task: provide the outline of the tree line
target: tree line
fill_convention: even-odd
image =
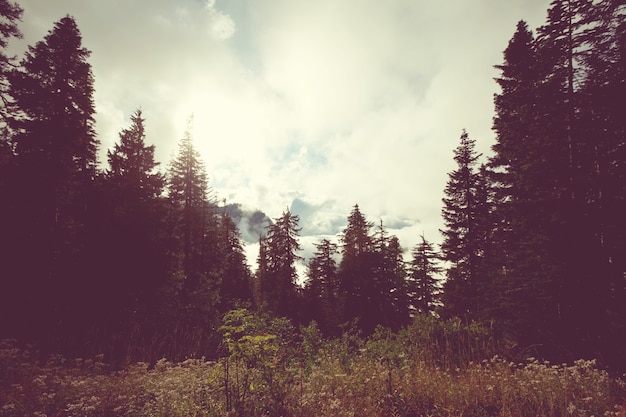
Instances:
[[[495,95],[495,116],[493,122],[496,139],[492,154],[484,163],[474,149],[475,142],[464,132],[454,156],[458,168],[450,174],[444,201],[443,217],[446,225],[442,250],[449,264],[442,303],[449,313],[477,321],[495,323],[502,333],[524,347],[532,347],[547,356],[574,357],[596,357],[605,363],[626,365],[623,342],[626,331],[626,71],[626,4],[617,1],[555,0],[550,3],[546,22],[533,33],[522,20],[504,52],[504,62],[496,67],[500,73],[496,81],[501,91]]]
[[[140,109],[133,113],[129,126],[121,130],[118,142],[107,153],[108,168],[100,169],[96,158],[99,145],[94,126],[93,75],[76,21],[69,15],[57,21],[44,39],[29,47],[21,61],[2,55],[3,115],[0,166],[0,215],[2,267],[1,296],[2,335],[37,344],[41,351],[81,355],[103,352],[118,360],[201,355],[218,345],[216,329],[224,312],[251,301],[250,274],[238,229],[231,218],[214,202],[203,163],[194,145],[190,126],[178,144],[178,151],[164,173],[158,172],[154,145],[146,144],[145,119]],[[1,29],[3,48],[11,37],[20,37],[18,23],[22,10],[16,3],[1,1],[0,12],[7,23]]]
[[[194,147],[191,121],[166,172],[159,172],[152,145],[147,145],[144,114],[138,109],[107,156],[107,168],[101,168],[96,155],[100,144],[95,133],[92,72],[76,21],[70,15],[60,19],[42,40],[29,48],[20,61],[5,54],[9,39],[19,37],[20,5],[0,0],[0,87],[2,127],[0,142],[0,241],[1,265],[0,293],[1,335],[34,343],[43,351],[80,355],[103,352],[115,360],[145,360],[219,354],[221,339],[218,331],[223,315],[235,308],[253,308],[303,324],[315,321],[326,336],[337,336],[350,329],[370,334],[379,326],[399,330],[420,314],[487,324],[498,337],[511,341],[516,350],[553,358],[596,357],[610,365],[626,366],[626,358],[620,347],[626,328],[626,105],[626,5],[615,1],[553,0],[545,24],[533,32],[520,20],[498,68],[494,124],[496,141],[488,158],[478,154],[468,132],[463,131],[453,156],[457,166],[449,175],[443,202],[443,244],[438,248],[422,236],[407,262],[398,237],[390,235],[382,222],[375,226],[355,204],[338,241],[322,240],[307,265],[306,278],[301,286],[295,269],[300,258],[299,218],[287,209],[260,237],[256,272],[249,270],[237,225],[215,201],[201,157]]]

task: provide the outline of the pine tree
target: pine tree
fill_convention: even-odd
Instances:
[[[154,160],[155,145],[146,146],[145,141],[146,135],[144,126],[145,122],[141,110],[136,110],[131,117],[132,127],[123,130],[119,135],[120,141],[116,143],[113,150],[108,151],[109,170],[105,174],[108,180],[118,193],[122,194],[127,198],[135,198],[140,201],[146,201],[154,199],[161,194],[166,180],[160,172],[154,172],[159,163]]]
[[[549,249],[550,241],[548,221],[555,197],[564,194],[563,170],[567,174],[568,168],[562,164],[568,160],[566,149],[546,139],[545,130],[548,123],[550,101],[544,87],[545,77],[539,65],[535,39],[525,23],[520,20],[516,31],[504,52],[504,64],[497,66],[502,75],[496,79],[502,91],[495,96],[496,115],[494,119],[494,129],[496,133],[496,143],[493,147],[494,155],[488,162],[494,173],[496,207],[494,222],[494,239],[499,250],[491,254],[496,267],[492,269],[493,291],[497,296],[492,299],[491,309],[502,327],[522,344],[540,343],[549,328],[554,327],[555,307],[554,290],[557,280],[554,275],[555,260]]]
[[[316,251],[313,258],[308,265],[307,279],[305,289],[306,299],[312,306],[312,310],[311,319],[316,320],[319,324],[323,332],[327,334],[336,334],[341,316],[339,294],[338,267],[335,259],[338,254],[338,246],[327,239],[323,239],[320,243],[316,244]]]
[[[62,323],[63,328],[55,330],[55,345],[65,336],[71,334],[76,339],[87,325],[87,317],[76,312],[89,307],[89,271],[92,266],[85,263],[83,255],[87,236],[85,231],[91,190],[96,171],[98,142],[94,131],[93,76],[87,59],[91,53],[83,47],[80,32],[74,18],[67,16],[57,22],[44,39],[28,49],[19,67],[9,74],[8,79],[17,114],[9,119],[20,187],[14,197],[18,215],[14,220],[14,227],[19,230],[22,238],[14,242],[20,253],[16,254],[15,264],[21,266],[17,273],[27,295],[25,300],[18,301],[23,312],[14,315],[24,317],[24,329],[31,327],[39,334],[45,334],[44,327]]]
[[[145,145],[144,119],[139,109],[131,117],[131,126],[121,131],[119,135],[120,139],[108,153],[109,168],[96,182],[97,192],[93,202],[89,249],[90,264],[102,266],[92,273],[95,279],[91,289],[101,296],[90,304],[95,313],[94,325],[99,328],[98,338],[92,336],[92,343],[119,349],[109,341],[114,340],[138,350],[142,347],[138,338],[143,337],[149,338],[148,333],[154,322],[158,303],[157,296],[166,281],[166,254],[164,246],[165,214],[163,201],[160,197],[164,184],[164,176],[155,170],[158,164],[154,159],[154,146]],[[118,358],[122,353],[110,352],[112,358]]]
[[[247,264],[240,232],[231,217],[227,213],[222,213],[219,226],[220,235],[219,242],[220,247],[219,256],[222,265],[220,269],[219,278],[221,282],[220,293],[221,311],[227,311],[233,309],[240,305],[244,305],[249,304],[252,300],[252,279],[250,270]]]
[[[609,174],[615,167],[623,166],[618,155],[623,145],[624,112],[616,97],[623,89],[623,71],[620,66],[619,27],[623,31],[624,6],[611,1],[555,0],[551,3],[546,24],[539,28],[536,40],[522,22],[505,52],[502,74],[497,80],[503,92],[496,96],[496,117],[493,124],[498,138],[490,164],[496,174],[498,204],[495,213],[495,235],[501,272],[494,278],[496,293],[501,294],[495,312],[522,344],[540,344],[548,349],[573,352],[577,355],[590,355],[603,349],[600,340],[611,332],[607,325],[615,315],[606,313],[615,293],[623,294],[623,271],[623,261],[615,263],[612,254],[623,253],[622,249],[609,250],[607,243],[621,241],[610,230],[624,230],[622,216],[612,217],[613,199],[609,190],[621,181]]]
[[[596,288],[592,294],[591,309],[598,312],[591,325],[597,330],[597,341],[606,360],[626,368],[626,354],[619,347],[619,337],[626,332],[626,282],[624,278],[626,270],[626,222],[623,214],[626,210],[626,112],[623,105],[623,98],[626,92],[626,6],[623,2],[603,1],[595,4],[591,13],[596,23],[590,34],[591,54],[585,55],[585,66],[589,72],[582,87],[583,95],[591,101],[585,115],[590,121],[589,137],[595,140],[588,148],[593,156],[592,171],[587,178],[591,179],[590,190],[587,195],[590,217],[593,221],[593,240],[597,255],[597,266],[594,281]]]
[[[374,238],[373,268],[371,282],[366,287],[371,293],[365,296],[370,302],[371,310],[375,316],[370,318],[371,325],[382,325],[389,328],[397,329],[408,322],[409,316],[409,309],[405,277],[406,273],[401,247],[397,236],[389,236],[381,220]]]
[[[299,293],[297,286],[298,277],[295,264],[302,259],[297,253],[301,248],[298,239],[300,228],[298,228],[299,217],[286,210],[280,218],[275,219],[275,223],[269,226],[267,235],[261,247],[265,250],[263,262],[264,269],[261,276],[261,294],[263,304],[274,314],[297,320],[299,315],[298,303]]]
[[[440,287],[437,276],[443,272],[443,268],[439,264],[440,256],[435,250],[432,244],[422,235],[421,240],[412,250],[412,259],[408,268],[408,293],[411,312],[414,315],[418,313],[423,314],[432,314],[435,310],[438,304]]]
[[[170,220],[173,237],[183,246],[173,250],[173,268],[181,270],[187,281],[195,281],[199,279],[197,275],[202,273],[203,265],[205,244],[204,237],[209,226],[208,221],[213,213],[213,206],[209,200],[208,180],[204,164],[199,153],[194,147],[192,137],[192,120],[190,119],[188,128],[179,143],[178,153],[171,163],[169,169],[167,183],[167,193],[170,204]]]
[[[53,30],[41,41],[27,51],[21,63],[22,68],[11,73],[9,79],[16,104],[23,115],[12,121],[12,126],[17,131],[15,139],[17,154],[32,167],[36,164],[51,181],[60,182],[72,176],[76,176],[86,179],[91,179],[95,176],[97,162],[96,153],[98,145],[94,129],[93,77],[90,64],[86,61],[91,52],[81,46],[82,40],[76,21],[71,16],[66,16],[56,23]]]
[[[23,37],[18,27],[23,11],[17,3],[12,3],[6,0],[0,0],[0,65],[0,231],[0,263],[3,267],[3,277],[0,281],[0,315],[4,317],[11,317],[16,311],[13,304],[16,299],[16,293],[21,290],[17,277],[17,272],[21,267],[20,262],[14,262],[23,255],[19,237],[23,232],[15,223],[20,211],[16,204],[16,198],[20,191],[20,182],[17,170],[11,135],[6,121],[14,113],[13,100],[9,92],[8,74],[13,70],[16,59],[7,55],[6,49],[11,39]],[[9,324],[7,319],[0,327],[0,335],[10,336],[18,325]]]
[[[378,317],[374,317],[371,306],[373,302],[371,298],[374,293],[372,287],[374,280],[374,269],[376,261],[374,251],[374,240],[370,233],[373,226],[361,212],[359,206],[355,205],[349,216],[347,225],[341,236],[341,251],[342,257],[339,267],[339,276],[341,300],[343,308],[342,323],[359,321],[359,326],[367,332],[373,331]]]
[[[2,162],[2,155],[9,149],[8,134],[6,122],[13,109],[13,102],[10,91],[10,88],[7,76],[15,67],[15,57],[8,56],[5,51],[11,39],[14,38],[22,39],[22,34],[18,26],[18,21],[20,21],[23,13],[21,6],[8,0],[0,0],[0,18],[2,23],[0,23],[0,132],[3,132],[0,136],[0,165]]]
[[[480,264],[484,248],[480,223],[480,217],[484,210],[484,201],[479,201],[479,195],[480,177],[476,169],[479,157],[475,150],[475,141],[469,138],[467,133],[463,130],[459,145],[454,151],[454,159],[457,164],[457,169],[450,173],[448,182],[445,189],[444,206],[442,213],[446,229],[442,230],[444,237],[442,248],[444,259],[452,264],[447,272],[447,280],[444,285],[443,301],[445,309],[449,314],[474,319],[478,317],[480,312],[479,295]]]
[[[192,137],[192,119],[179,143],[177,156],[170,163],[167,179],[166,193],[169,205],[168,224],[168,247],[169,279],[163,294],[161,319],[167,332],[166,337],[172,346],[178,346],[178,350],[170,354],[174,357],[181,358],[192,354],[197,355],[208,351],[215,346],[217,335],[211,332],[219,319],[220,291],[220,275],[223,265],[220,259],[219,219],[216,205],[210,198],[207,175],[199,153],[194,147]]]

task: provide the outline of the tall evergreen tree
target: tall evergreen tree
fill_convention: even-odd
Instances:
[[[205,245],[204,238],[208,226],[207,221],[214,210],[214,205],[210,204],[207,174],[202,160],[199,153],[194,147],[192,137],[192,120],[190,119],[188,127],[183,137],[179,143],[177,156],[172,160],[169,168],[167,186],[167,193],[170,204],[170,219],[174,240],[181,243],[182,247],[178,248],[172,252],[174,256],[174,267],[181,270],[186,280],[193,281],[198,279],[197,275],[202,271]]]
[[[20,67],[9,74],[10,89],[19,114],[10,120],[19,179],[21,186],[14,196],[19,213],[14,222],[14,227],[19,228],[21,238],[14,242],[17,252],[14,265],[21,265],[18,271],[26,299],[19,301],[27,329],[31,324],[38,334],[45,334],[41,326],[62,324],[63,328],[55,331],[57,342],[65,335],[82,333],[86,327],[85,317],[75,312],[89,304],[89,270],[92,266],[85,264],[81,254],[86,244],[85,228],[90,189],[96,173],[96,152],[98,144],[94,130],[93,77],[88,59],[90,52],[83,47],[80,32],[74,18],[67,16],[57,22],[44,39],[28,49]]]
[[[526,23],[520,20],[516,31],[504,52],[504,64],[497,66],[502,75],[496,80],[501,88],[501,93],[495,96],[496,115],[494,119],[496,142],[490,165],[495,174],[496,196],[495,239],[500,252],[493,254],[498,258],[500,266],[499,271],[492,270],[495,287],[499,296],[492,300],[492,308],[503,326],[522,343],[534,344],[546,339],[546,333],[554,324],[556,278],[554,274],[556,263],[549,249],[549,215],[556,190],[563,190],[563,181],[553,174],[559,168],[567,173],[568,169],[562,162],[568,160],[566,148],[556,149],[554,144],[545,140],[544,131],[548,124],[545,119],[550,113],[548,109],[550,103],[542,86],[544,76],[539,66],[535,40]]]
[[[120,141],[114,145],[114,149],[108,151],[108,160],[110,168],[105,174],[108,180],[118,193],[122,194],[127,198],[132,198],[142,201],[153,199],[159,196],[162,192],[165,182],[163,175],[155,170],[159,164],[154,158],[155,145],[145,145],[145,122],[141,110],[136,110],[131,117],[132,127],[123,130],[119,135]]]
[[[626,221],[623,214],[626,210],[626,111],[622,103],[626,90],[626,7],[623,2],[603,1],[594,4],[591,13],[596,23],[590,30],[590,48],[593,52],[584,56],[588,74],[581,88],[589,103],[584,115],[590,125],[588,136],[594,140],[587,148],[593,156],[592,171],[588,177],[590,183],[587,195],[589,217],[593,222],[592,226],[594,233],[592,240],[597,256],[596,275],[592,280],[596,285],[595,291],[590,293],[590,309],[597,312],[590,325],[597,331],[597,342],[606,361],[619,363],[626,369],[626,354],[619,346],[618,338],[626,332],[626,260]]]
[[[298,227],[299,217],[287,210],[268,227],[268,234],[260,248],[265,251],[263,260],[264,268],[261,277],[261,297],[264,305],[275,314],[297,320],[299,319],[298,300],[300,296],[297,284],[298,277],[295,264],[302,259],[297,253],[301,248],[298,238],[300,228]]]
[[[494,123],[497,139],[491,164],[497,180],[496,238],[502,272],[495,278],[501,295],[496,310],[522,344],[534,344],[580,355],[595,355],[599,351],[608,352],[600,340],[612,340],[611,317],[624,316],[623,309],[613,307],[616,294],[624,294],[623,262],[615,262],[624,251],[619,249],[623,226],[622,216],[613,217],[610,213],[620,205],[621,197],[615,198],[614,190],[621,188],[617,167],[623,166],[619,153],[623,146],[624,109],[615,95],[623,90],[623,54],[620,50],[620,29],[623,40],[625,6],[613,1],[554,0],[549,7],[547,23],[539,28],[536,40],[522,21],[504,53],[504,64],[497,67],[503,72],[497,80],[503,91],[495,97],[496,113]]]
[[[409,302],[412,314],[420,313],[423,314],[432,314],[435,310],[438,304],[440,288],[437,276],[443,272],[443,268],[439,264],[440,256],[435,250],[433,245],[422,235],[421,240],[412,250],[412,259],[408,267],[408,272],[407,281]]]
[[[371,308],[373,291],[371,289],[373,278],[375,260],[374,251],[374,242],[371,232],[374,223],[369,222],[361,212],[359,206],[355,205],[348,217],[348,223],[341,236],[341,261],[339,267],[339,282],[343,314],[342,321],[347,322],[360,321],[360,328],[372,331],[374,327]]]
[[[372,293],[367,297],[370,301],[371,310],[375,311],[378,320],[372,318],[372,324],[379,324],[389,328],[397,329],[408,322],[409,316],[408,296],[405,277],[406,273],[401,247],[397,236],[389,236],[381,220],[374,238],[374,267],[369,288]]]
[[[169,204],[168,225],[169,282],[163,295],[161,319],[169,330],[166,338],[169,345],[178,347],[177,351],[170,352],[170,356],[178,358],[190,355],[199,355],[209,350],[216,342],[216,333],[211,331],[219,319],[220,274],[222,265],[219,259],[220,252],[219,237],[219,220],[215,203],[211,200],[206,171],[199,153],[194,147],[192,137],[192,120],[190,119],[187,129],[179,143],[178,152],[169,166],[166,191]]]
[[[0,163],[2,163],[2,155],[7,152],[9,147],[7,125],[6,127],[7,119],[12,112],[13,102],[10,91],[7,75],[15,69],[15,57],[8,56],[6,52],[9,43],[12,38],[22,38],[22,34],[18,26],[18,22],[22,19],[23,10],[18,3],[14,3],[8,0],[0,0],[0,17],[1,21],[0,26],[0,132],[2,132],[0,138]]]
[[[240,232],[233,220],[228,214],[222,213],[219,225],[220,236],[219,239],[219,256],[221,260],[221,266],[219,275],[220,283],[220,294],[221,310],[226,311],[232,309],[240,305],[245,305],[252,302],[252,279],[250,270],[247,264]]]
[[[125,353],[120,351],[120,345],[131,346],[139,351],[144,343],[141,339],[148,339],[152,331],[157,309],[157,294],[165,283],[166,271],[164,240],[165,224],[165,207],[160,196],[164,186],[164,176],[155,170],[158,164],[154,159],[154,145],[148,146],[145,142],[144,118],[139,110],[131,116],[131,126],[119,132],[119,141],[108,153],[109,168],[100,178],[93,218],[90,241],[90,263],[103,266],[93,273],[96,278],[92,289],[101,295],[91,306],[96,310],[95,324],[99,332],[91,338],[93,343],[111,346],[113,358],[118,359]],[[119,340],[118,346],[113,346],[108,340]]]
[[[21,20],[22,10],[18,4],[5,0],[0,0],[0,64],[0,226],[0,263],[3,267],[3,276],[0,280],[0,315],[4,317],[11,317],[14,313],[13,304],[19,284],[15,275],[15,269],[19,270],[20,264],[13,262],[21,256],[22,248],[17,245],[17,240],[22,232],[15,225],[15,220],[20,211],[16,204],[16,196],[20,191],[18,175],[11,137],[7,122],[8,117],[13,114],[14,109],[12,105],[13,101],[9,90],[8,75],[14,68],[16,58],[7,55],[6,49],[11,38],[21,38],[22,35],[17,24]],[[0,334],[10,333],[10,327],[15,327],[6,323],[0,326]]]
[[[316,244],[316,251],[313,258],[309,263],[305,291],[307,301],[312,305],[312,318],[318,322],[323,332],[327,334],[336,334],[340,323],[341,313],[339,299],[338,267],[336,260],[338,253],[338,246],[327,239],[323,239],[320,243]]]
[[[484,184],[476,167],[480,155],[475,152],[475,141],[463,130],[459,145],[454,151],[454,159],[457,164],[457,169],[450,173],[448,182],[445,189],[443,217],[446,228],[442,232],[444,238],[442,249],[445,260],[451,264],[447,272],[447,280],[444,285],[443,301],[445,310],[450,314],[477,320],[481,311],[479,285],[480,287],[481,262],[485,248],[484,243],[484,230],[481,226],[487,203],[480,198],[484,193],[480,188]]]

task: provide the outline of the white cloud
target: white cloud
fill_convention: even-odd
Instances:
[[[452,152],[464,127],[476,139],[482,152],[488,152],[493,136],[491,129],[495,69],[519,19],[528,19],[532,28],[542,23],[550,0],[452,0],[444,2],[418,2],[406,0],[320,1],[288,0],[253,1],[145,0],[124,1],[68,0],[49,1],[21,0],[25,9],[22,48],[43,38],[55,21],[67,14],[75,16],[83,35],[84,45],[93,51],[91,59],[96,80],[97,128],[104,152],[113,145],[135,108],[141,107],[147,120],[148,141],[157,144],[157,155],[165,167],[184,130],[188,116],[194,112],[194,141],[204,157],[212,184],[220,197],[266,211],[273,218],[298,201],[308,210],[304,229],[309,235],[333,234],[357,202],[370,220],[397,219],[396,232],[405,248],[410,249],[423,231],[429,240],[440,241],[442,191],[453,164]],[[309,249],[316,238],[306,237]]]

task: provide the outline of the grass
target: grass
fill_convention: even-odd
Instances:
[[[597,368],[593,360],[556,365],[531,359],[518,363],[491,354],[487,337],[480,336],[481,331],[451,323],[420,322],[397,334],[381,329],[366,341],[354,332],[348,332],[338,339],[324,341],[314,325],[288,335],[280,333],[292,331],[283,323],[259,320],[248,328],[253,313],[240,312],[224,329],[230,355],[215,362],[202,359],[191,359],[177,363],[161,359],[153,368],[144,363],[133,364],[119,371],[112,371],[99,357],[89,360],[52,357],[44,364],[38,363],[36,353],[19,347],[15,341],[7,340],[0,342],[0,416],[357,416],[509,416],[513,417],[538,416],[607,416],[624,417],[625,382]]]

